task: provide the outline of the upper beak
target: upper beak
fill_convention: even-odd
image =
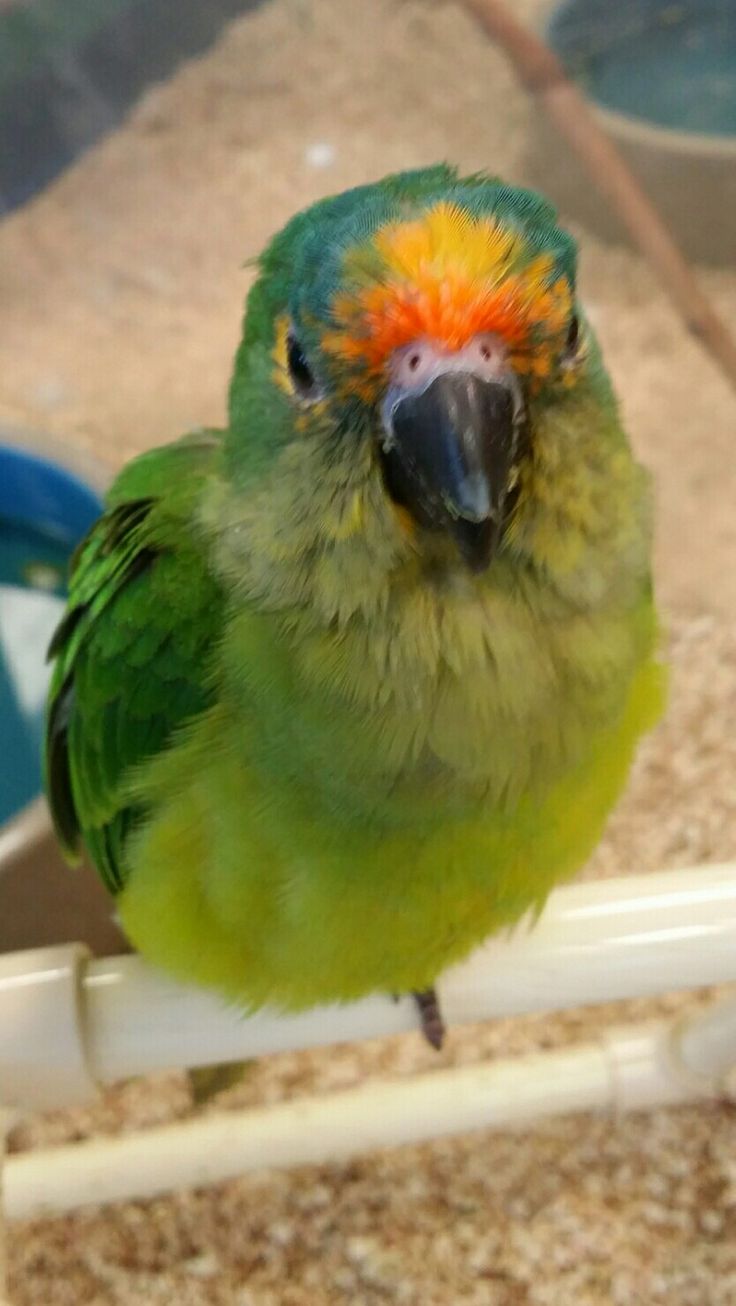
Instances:
[[[509,496],[516,477],[516,465],[523,436],[523,407],[511,381],[480,378],[470,371],[450,370],[438,374],[424,389],[399,396],[385,416],[384,466],[389,491],[425,526],[450,530],[466,563],[476,572],[487,568],[504,527],[512,500]]]

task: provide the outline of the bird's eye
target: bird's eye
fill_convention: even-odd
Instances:
[[[320,390],[318,383],[299,342],[294,333],[290,331],[287,338],[287,365],[290,379],[296,395],[304,401],[312,401],[319,397]]]
[[[570,320],[565,345],[565,359],[572,360],[576,354],[579,341],[580,329],[579,319],[577,314],[573,314]]]

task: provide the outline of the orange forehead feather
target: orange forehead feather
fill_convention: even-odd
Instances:
[[[441,201],[416,220],[388,224],[378,231],[369,245],[354,251],[345,259],[345,279],[353,288],[338,294],[333,303],[334,328],[322,337],[324,351],[357,365],[369,385],[379,377],[393,352],[419,338],[431,338],[450,351],[460,348],[479,332],[495,332],[506,341],[515,367],[541,377],[550,371],[552,350],[565,331],[571,308],[571,290],[564,276],[553,280],[554,262],[550,255],[528,256],[523,236],[502,226],[491,216],[476,218],[456,205]]]

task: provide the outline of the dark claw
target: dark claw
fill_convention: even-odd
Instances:
[[[439,1051],[443,1044],[445,1033],[445,1027],[441,1013],[438,998],[434,987],[421,991],[415,991],[412,995],[419,1011],[422,1033],[432,1047]]]

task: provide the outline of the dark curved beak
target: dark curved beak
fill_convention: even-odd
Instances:
[[[513,501],[513,486],[518,476],[517,463],[522,451],[525,429],[523,406],[510,381],[481,379],[469,371],[449,370],[436,376],[426,388],[399,396],[387,415],[387,433],[383,449],[385,479],[391,496],[409,510],[419,524],[431,529],[450,531],[466,564],[474,571],[483,571],[489,564],[501,536]]]

